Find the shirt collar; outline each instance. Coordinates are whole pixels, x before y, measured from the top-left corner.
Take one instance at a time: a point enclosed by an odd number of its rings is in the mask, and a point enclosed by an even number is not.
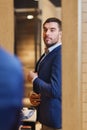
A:
[[[57,47],[61,45],[63,43],[58,43],[48,48],[49,52],[50,52],[56,48]]]

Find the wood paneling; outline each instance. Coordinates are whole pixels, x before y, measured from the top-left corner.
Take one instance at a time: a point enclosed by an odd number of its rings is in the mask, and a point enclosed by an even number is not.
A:
[[[79,49],[80,43],[78,43],[78,33],[80,31],[80,27],[78,32],[78,1],[79,0],[67,0],[67,3],[66,0],[62,0],[62,22],[63,34],[63,38],[62,43],[63,41],[62,50],[62,101],[63,99],[62,108],[62,113],[63,121],[62,119],[63,130],[80,130],[81,128],[81,111],[80,107],[81,103],[80,96],[80,91],[79,72],[81,70],[77,69],[79,68],[79,64],[78,62],[81,55],[80,54],[78,58],[79,51],[78,53]]]
[[[0,0],[0,43],[4,48],[12,53],[14,52],[14,11],[13,4],[13,0]]]
[[[82,0],[82,73],[81,71],[82,77],[82,81],[81,79],[82,83],[81,82],[82,85],[82,130],[87,130],[87,0]]]

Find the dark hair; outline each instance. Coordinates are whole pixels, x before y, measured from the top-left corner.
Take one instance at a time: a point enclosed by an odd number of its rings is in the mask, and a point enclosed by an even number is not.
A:
[[[62,30],[62,23],[60,19],[53,17],[49,18],[43,23],[43,27],[46,23],[52,22],[56,22],[57,23],[60,30]]]

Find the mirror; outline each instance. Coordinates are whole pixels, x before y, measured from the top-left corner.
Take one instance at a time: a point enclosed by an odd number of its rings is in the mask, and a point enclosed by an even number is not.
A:
[[[23,8],[24,6],[22,2],[19,5],[19,1],[15,1],[14,5],[15,7],[15,13],[14,11],[15,15],[15,53],[20,59],[23,65],[24,72],[25,76],[25,97],[27,97],[27,96],[32,89],[32,87],[30,83],[29,83],[27,79],[27,75],[29,70],[33,70],[35,66],[37,59],[40,57],[41,53],[41,35],[40,37],[41,33],[41,21],[38,17],[39,14],[40,16],[40,12],[36,6],[36,1],[35,4],[33,8],[28,7],[29,8]],[[31,7],[32,7],[32,3],[31,2]],[[28,4],[27,2],[26,5]]]
[[[35,65],[37,61],[41,55],[43,51],[44,47],[43,45],[43,41],[41,37],[42,29],[41,29],[43,21],[48,17],[55,16],[59,18],[61,18],[61,4],[60,0],[56,2],[56,0],[49,0],[45,1],[43,0],[39,1],[31,0],[14,0],[14,6],[15,24],[15,53],[20,59],[23,65],[24,72],[25,76],[25,97],[27,97],[30,92],[31,90],[32,92],[32,85],[28,82],[27,77],[28,71],[30,70],[34,70],[35,66]],[[44,6],[47,5],[49,6]]]

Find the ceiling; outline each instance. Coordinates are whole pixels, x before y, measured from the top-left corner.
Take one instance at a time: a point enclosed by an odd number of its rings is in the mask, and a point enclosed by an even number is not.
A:
[[[38,0],[14,0],[14,7],[17,8],[38,8]],[[60,7],[61,5],[61,0],[48,0],[56,7]]]

